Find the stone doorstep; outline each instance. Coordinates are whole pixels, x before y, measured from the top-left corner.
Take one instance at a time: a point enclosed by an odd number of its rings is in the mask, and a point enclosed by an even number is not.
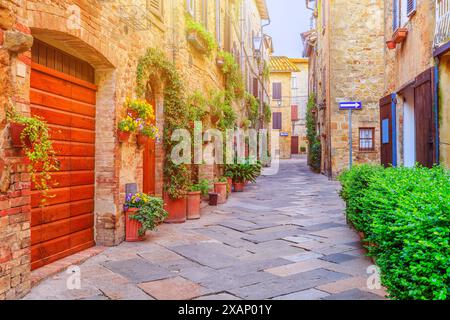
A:
[[[108,247],[96,246],[97,247],[90,248],[80,252],[57,261],[43,267],[35,270],[31,272],[31,288],[36,286],[43,281],[64,271],[71,266],[75,265],[79,265],[83,263],[89,259],[100,254],[105,251]]]

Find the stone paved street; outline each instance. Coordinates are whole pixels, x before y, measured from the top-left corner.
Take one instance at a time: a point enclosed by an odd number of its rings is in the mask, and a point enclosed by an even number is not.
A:
[[[182,225],[163,225],[143,243],[125,243],[117,247],[109,249],[81,265],[81,290],[67,290],[66,283],[69,275],[64,272],[39,284],[25,299],[198,299],[203,300],[226,299],[287,299],[292,300],[331,299],[384,299],[385,291],[370,291],[367,287],[367,268],[373,264],[365,255],[356,233],[346,225],[344,206],[338,196],[338,182],[329,182],[326,177],[310,172],[304,159],[283,161],[278,175],[261,177],[257,184],[249,185],[245,193],[232,195],[227,204],[214,209],[209,208],[200,221],[191,221]]]

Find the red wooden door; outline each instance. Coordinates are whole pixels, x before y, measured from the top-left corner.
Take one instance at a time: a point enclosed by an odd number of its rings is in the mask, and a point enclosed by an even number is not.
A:
[[[143,158],[144,163],[143,168],[144,172],[143,179],[143,192],[152,195],[156,193],[155,179],[156,165],[156,141],[153,139],[149,140],[144,149],[144,160]],[[156,114],[156,104],[155,99],[151,99],[150,103],[154,108]]]
[[[298,155],[299,153],[299,137],[297,136],[292,136],[291,139],[291,154],[294,155]]]
[[[95,120],[96,86],[89,82],[34,62],[32,64],[30,97],[32,115],[44,118],[49,125],[51,138],[60,166],[60,170],[52,175],[50,185],[53,189],[49,193],[52,197],[47,199],[46,206],[41,206],[42,195],[32,185],[31,252],[31,268],[35,269],[95,245],[94,238],[95,135]]]
[[[426,167],[432,167],[436,160],[435,152],[436,148],[435,139],[436,132],[434,124],[435,122],[435,116],[433,110],[433,69],[429,69],[417,77],[414,90],[415,99],[414,108],[415,112],[416,150],[416,161]]]
[[[392,97],[393,96],[389,95],[380,100],[380,106],[381,128],[381,164],[387,167],[393,165],[393,141],[392,110]]]

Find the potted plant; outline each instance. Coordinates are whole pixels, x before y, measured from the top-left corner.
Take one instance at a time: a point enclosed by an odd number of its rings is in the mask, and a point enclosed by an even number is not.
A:
[[[186,222],[187,218],[187,193],[181,194],[177,197],[173,197],[166,192],[164,195],[164,208],[169,214],[168,218],[164,221],[167,223],[182,223]]]
[[[118,139],[120,143],[125,143],[129,141],[129,138],[132,132],[133,132],[137,129],[137,125],[135,120],[130,116],[128,115],[126,118],[119,122],[118,129]]]
[[[205,29],[205,27],[200,23],[196,21],[187,13],[186,17],[187,41],[199,51],[203,53],[211,54],[217,47],[217,45],[213,35]]]
[[[392,40],[396,43],[402,43],[406,38],[408,33],[408,29],[406,28],[398,28],[395,32]]]
[[[222,68],[224,66],[225,62],[224,57],[222,56],[217,56],[216,59],[216,65],[220,68]]]
[[[190,220],[200,219],[201,215],[201,206],[202,188],[200,184],[195,184],[190,187],[188,192],[187,195],[187,219]]]
[[[141,127],[138,133],[137,138],[137,144],[140,146],[145,146],[150,139],[154,139],[155,138],[157,133],[156,131],[156,127],[152,125],[141,125]]]
[[[392,50],[396,48],[397,43],[393,40],[388,40],[386,43],[389,50]]]
[[[218,194],[218,202],[219,204],[223,204],[226,203],[227,197],[227,191],[228,185],[226,177],[221,177],[218,181],[214,183],[214,192]]]
[[[10,122],[10,127],[12,139],[15,146],[24,148],[25,155],[29,161],[28,170],[34,188],[40,192],[42,196],[41,203],[43,207],[46,203],[47,199],[52,197],[49,193],[50,188],[49,183],[51,179],[51,172],[59,171],[59,164],[53,146],[50,135],[50,131],[46,122],[41,117],[29,117],[21,115],[12,107],[7,112],[7,117]]]
[[[150,196],[144,193],[140,193],[133,195],[129,194],[125,203],[126,223],[126,242],[136,242],[145,240],[146,231],[150,230],[151,231],[155,230],[160,222],[167,218],[168,214],[163,207],[163,200],[160,198]]]

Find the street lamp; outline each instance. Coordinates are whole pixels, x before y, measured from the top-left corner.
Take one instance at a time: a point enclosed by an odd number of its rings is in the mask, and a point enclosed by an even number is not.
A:
[[[261,60],[262,56],[262,46],[263,40],[262,42],[262,37],[258,35],[253,37],[253,44],[254,56],[257,60]]]

